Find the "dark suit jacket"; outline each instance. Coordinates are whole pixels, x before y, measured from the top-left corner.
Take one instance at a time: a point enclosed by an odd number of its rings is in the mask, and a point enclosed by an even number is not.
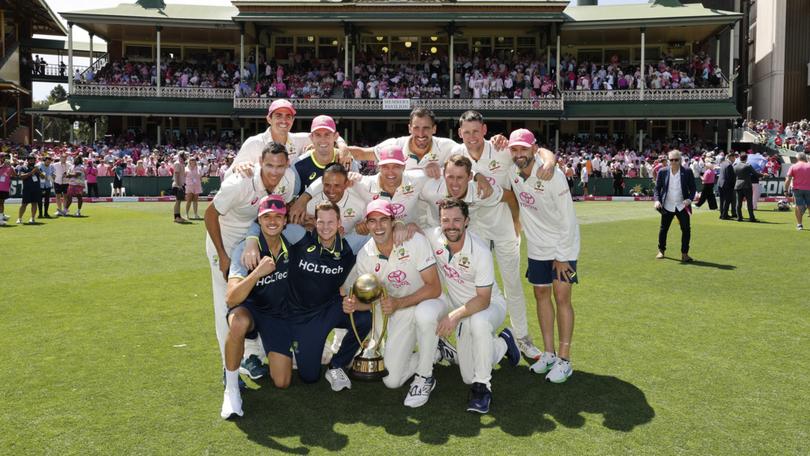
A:
[[[680,169],[680,177],[682,194],[685,199],[694,200],[696,192],[696,188],[695,179],[691,169],[681,166]],[[663,205],[665,200],[668,189],[670,170],[669,166],[666,166],[658,171],[654,192],[654,198]]]
[[[743,190],[752,189],[752,178],[755,176],[760,176],[750,164],[741,162],[734,165],[735,181],[734,190]]]
[[[729,191],[733,190],[736,179],[734,171],[733,164],[728,160],[724,160],[721,164],[719,170],[717,183],[717,187],[722,190]]]

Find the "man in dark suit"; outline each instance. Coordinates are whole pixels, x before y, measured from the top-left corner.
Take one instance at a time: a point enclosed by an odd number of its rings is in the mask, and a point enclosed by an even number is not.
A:
[[[673,218],[677,217],[682,232],[681,241],[681,253],[683,262],[691,262],[692,258],[688,254],[691,235],[690,217],[691,213],[691,205],[696,193],[696,187],[694,175],[690,169],[682,166],[682,158],[679,150],[671,150],[668,155],[669,166],[658,170],[654,192],[655,207],[661,214],[657,260],[665,257],[667,234]]]
[[[720,165],[718,176],[717,185],[720,202],[720,220],[728,220],[737,216],[735,201],[734,185],[736,180],[733,167],[734,162],[737,156],[737,152],[731,151]],[[729,216],[729,208],[731,211],[731,216]]]
[[[753,189],[752,178],[761,176],[751,165],[747,163],[747,153],[741,153],[739,162],[733,167],[736,178],[734,188],[736,195],[736,203],[737,221],[743,221],[742,212],[742,200],[746,200],[750,223],[757,221],[754,215],[753,202]]]

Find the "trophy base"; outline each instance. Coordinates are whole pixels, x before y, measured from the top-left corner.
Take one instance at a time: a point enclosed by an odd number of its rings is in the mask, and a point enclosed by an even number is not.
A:
[[[352,368],[349,373],[349,376],[353,379],[360,381],[377,381],[388,375],[388,371],[385,369],[384,362],[382,357],[367,358],[357,357],[352,364]]]

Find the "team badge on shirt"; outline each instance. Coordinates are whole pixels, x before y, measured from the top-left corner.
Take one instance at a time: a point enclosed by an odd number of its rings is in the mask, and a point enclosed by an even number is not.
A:
[[[356,211],[352,208],[347,208],[345,212],[344,213],[344,217],[348,218],[352,218],[356,215]]]
[[[404,195],[410,194],[414,192],[414,189],[412,184],[406,184],[401,187],[401,188]]]
[[[539,179],[535,182],[534,189],[535,191],[542,192],[544,191],[544,188],[543,181]]]
[[[397,253],[398,253],[398,260],[402,261],[406,260],[410,258],[410,256],[407,252],[404,247],[400,247]]]
[[[497,160],[491,160],[488,166],[490,171],[495,171],[499,169],[501,167]]]
[[[465,256],[461,256],[458,263],[459,267],[460,267],[464,269],[469,269],[471,263],[469,257]]]

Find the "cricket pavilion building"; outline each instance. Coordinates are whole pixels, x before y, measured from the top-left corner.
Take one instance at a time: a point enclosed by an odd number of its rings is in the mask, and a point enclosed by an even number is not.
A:
[[[357,60],[371,55],[394,64],[416,64],[433,56],[452,63],[458,56],[491,55],[507,61],[513,55],[532,55],[544,61],[557,89],[543,97],[524,99],[482,99],[453,97],[454,66],[449,64],[446,97],[393,99],[345,98],[339,88],[331,98],[293,98],[298,114],[294,131],[308,131],[309,119],[320,114],[331,114],[350,143],[357,138],[398,136],[406,133],[407,114],[415,107],[430,107],[440,120],[438,134],[454,136],[456,118],[468,108],[484,113],[491,132],[504,132],[523,127],[531,129],[552,146],[559,135],[596,135],[635,144],[643,138],[700,137],[724,144],[740,114],[736,108],[733,76],[737,63],[740,13],[674,0],[650,0],[647,4],[596,6],[595,1],[521,0],[234,0],[231,7],[164,4],[162,0],[141,0],[112,8],[59,12],[68,22],[68,48],[72,48],[73,32],[77,26],[106,41],[106,51],[90,64],[95,71],[112,61],[156,63],[202,61],[213,57],[238,62],[242,68],[256,60],[291,66],[294,55],[303,55],[315,62],[338,62],[350,79]],[[88,121],[108,115],[111,134],[127,131],[158,144],[174,136],[210,131],[245,138],[266,128],[265,114],[272,97],[236,97],[234,88],[162,87],[160,78],[152,85],[107,85],[96,83],[74,83],[70,77],[68,100],[31,113]],[[708,55],[723,72],[719,86],[684,89],[573,90],[556,70],[567,56],[601,65],[612,61],[644,71],[664,59],[687,63],[697,54]],[[74,74],[73,62],[68,62],[68,74]]]

